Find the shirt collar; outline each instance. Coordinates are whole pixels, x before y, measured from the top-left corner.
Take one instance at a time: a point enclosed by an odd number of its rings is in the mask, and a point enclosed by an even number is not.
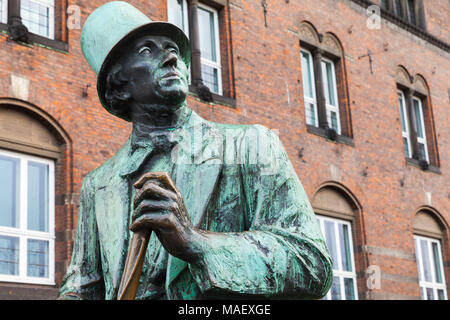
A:
[[[174,127],[156,131],[140,131],[133,129],[130,139],[130,146],[128,154],[128,158],[125,165],[120,172],[120,176],[124,178],[128,177],[138,171],[145,162],[154,152],[162,150],[169,151],[179,142],[182,137],[180,131],[188,127],[192,112],[192,110],[186,107],[186,111],[180,124]]]

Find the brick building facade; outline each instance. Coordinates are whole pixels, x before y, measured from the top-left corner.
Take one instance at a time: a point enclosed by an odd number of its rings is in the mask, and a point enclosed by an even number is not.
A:
[[[192,84],[188,105],[208,120],[225,123],[260,124],[277,130],[315,210],[333,254],[336,282],[328,298],[387,299],[420,299],[421,295],[448,296],[450,273],[450,184],[450,86],[450,33],[447,20],[450,15],[450,4],[447,0],[385,1],[346,0],[281,0],[277,1],[205,0],[199,4],[210,16],[217,32],[216,65],[210,64],[215,76],[211,83],[213,102],[204,102]],[[130,135],[130,124],[112,116],[103,109],[96,94],[96,76],[86,63],[80,48],[80,28],[89,14],[107,0],[35,0],[45,9],[40,14],[48,18],[33,30],[30,2],[23,0],[20,15],[33,34],[10,28],[15,17],[10,13],[16,1],[1,0],[0,20],[0,159],[9,181],[18,181],[16,194],[7,186],[2,192],[19,200],[2,209],[13,213],[14,204],[25,202],[20,183],[31,185],[37,180],[54,189],[47,196],[48,222],[33,228],[22,224],[27,212],[17,204],[17,216],[0,219],[0,250],[7,261],[0,270],[0,299],[54,299],[70,258],[77,221],[79,194],[83,177],[113,155]],[[173,1],[161,0],[128,0],[154,20],[168,21],[170,9],[178,10]],[[9,169],[28,165],[28,180],[16,180]],[[36,180],[31,173],[43,166],[52,172]],[[32,245],[39,248],[33,265]],[[29,186],[28,203],[33,193]],[[208,75],[201,73],[206,84]]]

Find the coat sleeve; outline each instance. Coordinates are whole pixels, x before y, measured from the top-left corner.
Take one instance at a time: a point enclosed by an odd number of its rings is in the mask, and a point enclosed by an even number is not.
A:
[[[105,294],[104,289],[103,275],[101,267],[101,260],[98,233],[94,210],[93,187],[89,174],[83,181],[80,197],[80,203],[78,221],[75,241],[71,260],[66,274],[62,282],[58,299],[85,299],[89,300],[104,299]]]
[[[322,298],[328,291],[332,282],[332,266],[330,256],[311,205],[299,179],[278,137],[271,131],[261,126],[252,126],[240,140],[240,149],[237,157],[241,159],[240,172],[245,202],[244,214],[248,227],[248,231],[235,233],[213,233],[207,236],[208,245],[200,261],[189,266],[192,275],[203,294],[213,296],[221,294],[273,298]]]

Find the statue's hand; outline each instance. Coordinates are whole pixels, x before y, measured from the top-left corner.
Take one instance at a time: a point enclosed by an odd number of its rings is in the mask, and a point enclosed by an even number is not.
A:
[[[194,227],[184,204],[183,199],[169,175],[164,172],[145,173],[134,185],[137,190],[134,200],[134,211],[130,230],[134,232],[139,232],[139,230],[151,230],[155,232],[163,246],[170,254],[186,261],[190,262],[198,258],[199,252],[199,247],[198,242],[200,235]]]

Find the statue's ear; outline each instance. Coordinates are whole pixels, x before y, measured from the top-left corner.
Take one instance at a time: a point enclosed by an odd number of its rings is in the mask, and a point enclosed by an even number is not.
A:
[[[106,80],[106,84],[105,97],[108,102],[113,105],[117,103],[127,102],[131,97],[131,95],[125,88],[129,80],[125,78],[122,73],[122,69],[120,65],[115,65],[110,70]]]

